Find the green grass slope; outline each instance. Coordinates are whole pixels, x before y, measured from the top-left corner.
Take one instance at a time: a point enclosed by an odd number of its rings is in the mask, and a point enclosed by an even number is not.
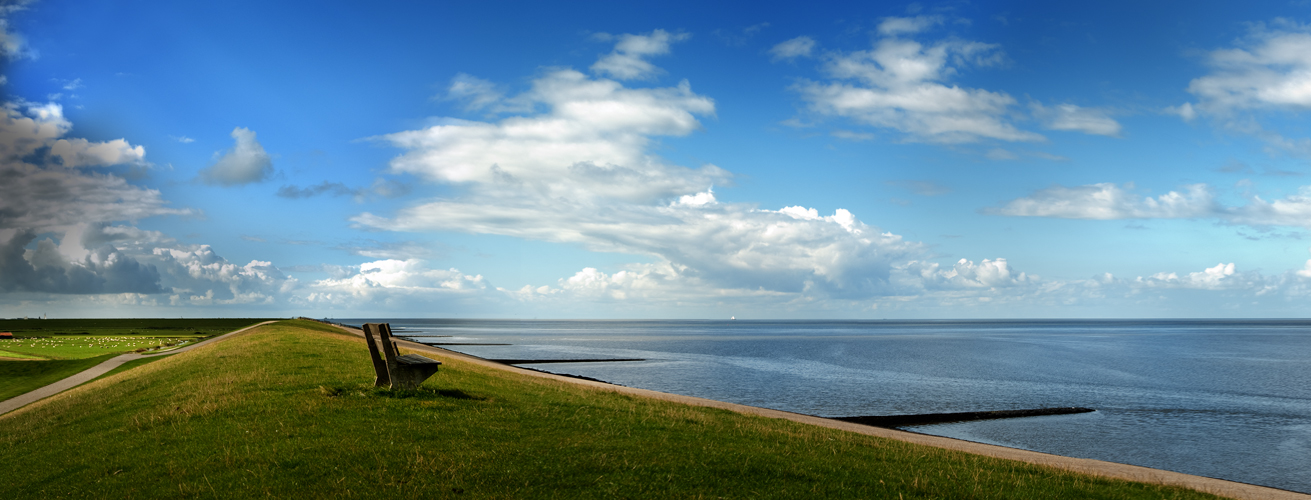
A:
[[[117,352],[89,358],[65,360],[13,361],[0,359],[0,402],[9,399],[58,381],[92,367],[116,356]]]
[[[55,497],[220,497],[653,498],[1215,498],[1193,491],[1099,478],[789,422],[646,399],[447,360],[441,371],[418,391],[398,392],[371,389],[372,371],[363,342],[310,322],[283,322],[90,383],[33,407],[0,418],[1,498]]]

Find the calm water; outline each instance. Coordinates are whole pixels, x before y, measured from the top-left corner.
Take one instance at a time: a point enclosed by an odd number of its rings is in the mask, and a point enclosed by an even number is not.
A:
[[[641,362],[524,365],[553,372],[587,376],[623,385],[827,417],[1019,409],[1059,406],[1096,407],[1096,413],[914,427],[919,432],[1070,456],[1133,464],[1311,493],[1311,321],[921,321],[917,322],[623,321],[534,321],[375,319],[343,322],[389,321],[396,333],[423,342],[509,343],[513,346],[444,346],[480,357],[533,359],[646,358]]]

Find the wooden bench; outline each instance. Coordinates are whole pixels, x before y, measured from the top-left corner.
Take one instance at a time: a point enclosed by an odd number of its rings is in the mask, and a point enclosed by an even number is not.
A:
[[[414,389],[439,370],[440,362],[415,354],[400,355],[391,335],[389,323],[367,323],[362,326],[376,373],[375,386],[380,387],[386,385],[393,389]],[[382,356],[374,340],[376,334],[382,346]]]

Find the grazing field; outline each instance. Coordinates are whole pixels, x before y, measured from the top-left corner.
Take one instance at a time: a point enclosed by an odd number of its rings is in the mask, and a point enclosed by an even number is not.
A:
[[[118,497],[329,497],[610,498],[614,497],[735,498],[1216,498],[1192,490],[1112,480],[784,421],[619,394],[611,391],[511,373],[447,358],[441,372],[414,392],[373,389],[371,367],[363,341],[311,322],[289,320],[93,382],[0,419],[0,463],[11,464],[0,484],[0,498],[75,496]]]
[[[50,320],[27,319],[23,320],[0,320],[0,332],[12,332],[15,339],[0,341],[0,358],[62,360],[97,357],[110,353],[158,351],[178,347],[262,321],[255,319],[62,319]]]
[[[256,319],[206,319],[198,320],[160,319],[92,319],[88,320],[0,320],[0,331],[13,332],[15,339],[0,341],[0,392],[0,401],[14,397],[77,373],[124,352],[165,352],[261,321]]]

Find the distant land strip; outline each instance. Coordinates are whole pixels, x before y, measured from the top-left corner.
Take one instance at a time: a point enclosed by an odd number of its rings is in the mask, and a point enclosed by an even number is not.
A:
[[[646,361],[646,359],[640,358],[601,358],[597,359],[486,359],[489,361],[510,365],[525,364],[559,363],[581,363],[604,362],[621,362]],[[441,345],[439,344],[429,344],[432,345]]]
[[[969,421],[1055,415],[1084,413],[1097,411],[1095,409],[1083,407],[1056,407],[1035,409],[945,413],[936,413],[912,415],[838,417],[833,419],[847,422],[878,427],[891,428]]]

